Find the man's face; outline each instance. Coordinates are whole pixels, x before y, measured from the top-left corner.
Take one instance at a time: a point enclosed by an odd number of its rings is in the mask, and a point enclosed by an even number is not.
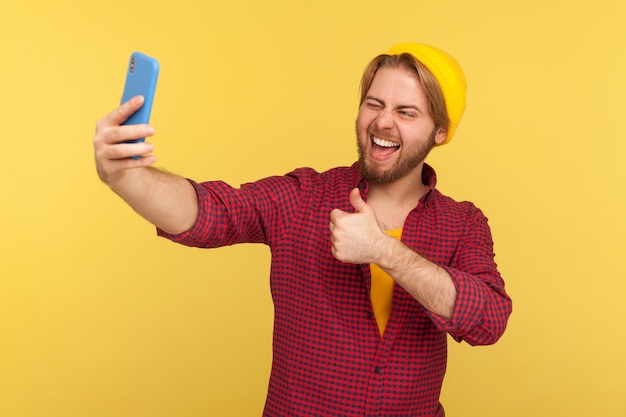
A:
[[[442,143],[447,135],[445,129],[435,129],[434,122],[429,112],[427,98],[415,74],[403,68],[385,67],[378,70],[359,110],[356,125],[360,165],[364,176],[370,183],[387,184],[405,177],[413,172],[419,174],[422,162],[435,144]]]

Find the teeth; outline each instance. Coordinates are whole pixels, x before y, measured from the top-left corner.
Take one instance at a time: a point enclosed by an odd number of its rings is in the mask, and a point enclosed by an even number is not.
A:
[[[386,140],[380,138],[374,137],[373,140],[374,143],[379,146],[384,147],[399,147],[399,144]]]

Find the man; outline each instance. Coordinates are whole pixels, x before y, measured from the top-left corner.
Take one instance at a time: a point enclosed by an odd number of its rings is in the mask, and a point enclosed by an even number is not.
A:
[[[503,334],[512,305],[495,264],[491,234],[485,216],[470,202],[456,202],[437,191],[435,171],[423,161],[432,148],[450,141],[465,108],[465,78],[455,59],[438,49],[418,44],[402,44],[375,58],[365,70],[361,85],[361,102],[356,123],[359,161],[350,167],[340,167],[321,173],[303,167],[283,176],[266,178],[235,189],[220,181],[197,183],[150,167],[154,162],[151,143],[123,144],[119,142],[153,135],[151,126],[119,126],[143,104],[141,98],[132,99],[99,121],[94,143],[98,176],[143,216],[157,226],[159,235],[190,246],[215,247],[244,242],[260,242],[272,247],[271,289],[275,310],[273,361],[264,416],[444,416],[439,396],[446,366],[447,334],[474,345],[493,344]],[[138,161],[129,157],[139,154],[144,155]]]

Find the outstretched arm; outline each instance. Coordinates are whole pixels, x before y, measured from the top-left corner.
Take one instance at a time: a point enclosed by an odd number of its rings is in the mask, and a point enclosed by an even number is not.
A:
[[[196,193],[192,185],[185,178],[151,167],[157,158],[149,153],[153,151],[153,145],[147,142],[133,143],[121,143],[128,140],[153,136],[154,130],[150,125],[120,125],[143,105],[143,98],[138,96],[125,103],[98,121],[96,125],[96,134],[93,140],[96,168],[100,179],[131,206],[135,211],[160,229],[173,234],[181,233],[189,229],[195,222],[198,211],[198,202]],[[132,159],[136,155],[143,155],[138,159]]]

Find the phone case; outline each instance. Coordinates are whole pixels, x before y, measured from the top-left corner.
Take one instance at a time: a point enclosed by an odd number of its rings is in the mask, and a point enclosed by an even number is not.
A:
[[[149,123],[156,87],[159,71],[159,64],[157,60],[139,52],[133,52],[130,57],[129,63],[127,68],[126,79],[121,102],[123,103],[135,96],[140,95],[144,96],[144,102],[143,106],[128,118],[123,124],[127,125],[138,124],[145,124]],[[144,141],[145,137],[144,138],[128,142],[133,142]]]

